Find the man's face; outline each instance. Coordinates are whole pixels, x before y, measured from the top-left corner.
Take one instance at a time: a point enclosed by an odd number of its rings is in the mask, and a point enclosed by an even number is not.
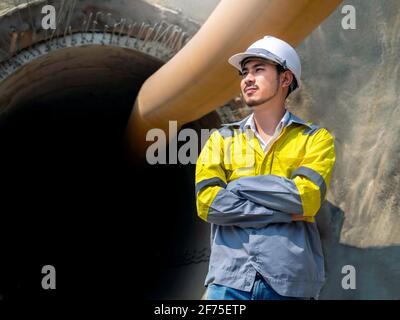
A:
[[[251,59],[243,65],[242,72],[241,89],[244,100],[249,107],[254,107],[262,104],[272,99],[277,95],[279,87],[279,77],[276,66],[269,62],[261,59]]]

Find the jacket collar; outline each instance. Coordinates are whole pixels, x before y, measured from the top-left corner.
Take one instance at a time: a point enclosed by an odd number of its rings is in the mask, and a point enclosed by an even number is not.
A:
[[[289,111],[289,115],[287,123],[286,122],[285,127],[289,126],[293,123],[300,124],[306,126],[311,129],[313,129],[313,125],[296,116],[290,112]],[[236,122],[225,124],[221,124],[221,126],[239,128],[240,130],[244,130],[246,124],[248,119],[250,118],[252,114],[250,114],[243,119]]]
[[[288,123],[285,125],[287,126],[291,125],[293,123],[299,124],[309,127],[307,128],[313,129],[314,126],[310,123],[296,116],[290,112],[289,113],[290,115]]]
[[[251,114],[249,114],[249,115],[242,119],[238,121],[231,123],[225,123],[221,124],[221,126],[228,127],[241,128],[239,129],[243,130],[245,125],[247,121],[251,116]]]

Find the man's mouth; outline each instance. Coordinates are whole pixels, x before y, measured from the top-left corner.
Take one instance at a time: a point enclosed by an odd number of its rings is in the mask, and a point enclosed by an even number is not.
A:
[[[249,87],[245,88],[244,92],[247,94],[252,93],[254,93],[257,89],[256,87],[252,86],[253,87]]]

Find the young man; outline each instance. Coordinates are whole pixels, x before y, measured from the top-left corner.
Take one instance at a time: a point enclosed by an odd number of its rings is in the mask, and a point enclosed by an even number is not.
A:
[[[287,43],[274,37],[268,36],[252,44],[245,52],[232,56],[228,61],[242,74],[241,91],[246,104],[253,109],[253,114],[238,122],[226,125],[212,134],[203,148],[196,165],[196,191],[198,216],[211,224],[211,253],[208,273],[205,283],[207,287],[207,299],[304,299],[317,298],[325,279],[324,270],[324,261],[318,229],[314,218],[325,198],[335,160],[334,139],[327,130],[302,120],[286,110],[285,101],[289,94],[300,87],[301,63],[296,51]]]

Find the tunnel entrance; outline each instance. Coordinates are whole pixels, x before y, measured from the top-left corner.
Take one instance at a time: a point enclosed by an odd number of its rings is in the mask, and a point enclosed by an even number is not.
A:
[[[162,65],[161,61],[139,52],[116,47],[93,46],[59,50],[35,60],[2,82],[0,86],[7,108],[0,118],[0,142],[2,173],[2,203],[1,244],[4,252],[0,283],[1,293],[5,299],[42,297],[50,295],[41,288],[41,268],[46,264],[55,265],[57,272],[57,294],[77,296],[88,294],[111,298],[129,291],[129,297],[154,298],[166,296],[171,288],[162,284],[167,280],[163,270],[170,267],[188,235],[184,233],[195,218],[194,195],[194,166],[150,166],[145,163],[133,165],[127,154],[124,137],[126,125],[136,96],[143,82]]]

